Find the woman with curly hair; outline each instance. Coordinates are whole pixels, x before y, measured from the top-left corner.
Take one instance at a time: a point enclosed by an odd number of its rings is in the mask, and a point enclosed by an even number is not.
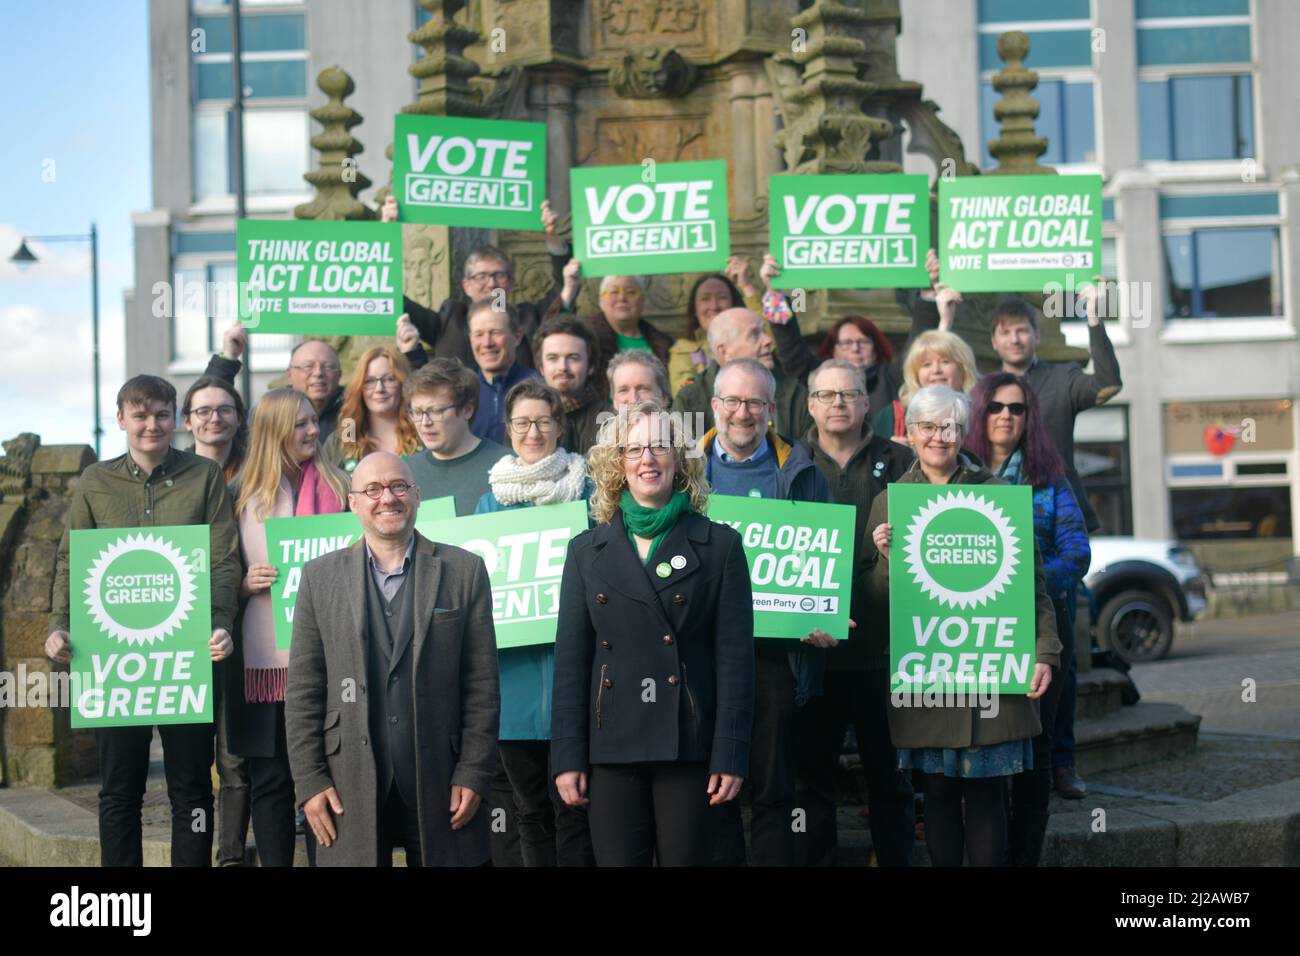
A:
[[[370,348],[359,358],[341,401],[337,428],[322,445],[321,454],[327,460],[350,473],[362,458],[374,451],[386,451],[401,456],[415,454],[423,447],[414,424],[407,414],[403,399],[403,385],[411,371],[407,360],[392,346]]]
[[[499,650],[500,700],[499,754],[517,807],[520,850],[525,867],[584,866],[593,863],[586,811],[566,805],[555,789],[551,762],[551,689],[554,659],[553,645],[540,644]],[[474,513],[479,514],[587,500],[593,489],[584,457],[558,446],[566,422],[562,395],[534,377],[515,384],[505,396],[505,427],[514,452],[498,460],[488,472],[489,491],[482,496]]]
[[[708,865],[710,854],[709,808],[735,799],[748,769],[755,689],[752,601],[747,563],[739,534],[705,517],[708,490],[701,457],[687,455],[692,447],[678,420],[650,402],[628,406],[603,424],[599,442],[589,453],[595,488],[590,504],[596,527],[571,540],[562,579],[555,663],[552,758],[557,788],[568,806],[587,806],[597,865]]]

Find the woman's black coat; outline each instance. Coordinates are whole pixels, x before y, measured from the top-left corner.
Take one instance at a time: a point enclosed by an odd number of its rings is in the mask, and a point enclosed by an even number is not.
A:
[[[753,617],[749,570],[739,534],[694,512],[682,516],[644,566],[629,539],[620,512],[611,521],[576,536],[569,546],[562,582],[555,657],[551,755],[553,772],[589,771],[591,764],[684,760],[708,762],[709,772],[747,776],[755,692]],[[671,573],[661,578],[654,569],[665,563]]]

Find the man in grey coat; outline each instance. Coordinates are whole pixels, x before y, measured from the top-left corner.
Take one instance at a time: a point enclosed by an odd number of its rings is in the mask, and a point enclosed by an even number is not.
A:
[[[305,565],[296,603],[286,700],[286,736],[297,795],[320,847],[316,856],[320,866],[389,866],[394,846],[404,847],[408,865],[475,866],[489,861],[488,815],[475,814],[495,772],[499,709],[498,673],[489,578],[482,559],[464,550],[430,541],[414,531],[420,492],[407,465],[395,455],[375,452],[362,460],[352,474],[348,502],[362,524],[364,538],[350,548],[325,555]]]

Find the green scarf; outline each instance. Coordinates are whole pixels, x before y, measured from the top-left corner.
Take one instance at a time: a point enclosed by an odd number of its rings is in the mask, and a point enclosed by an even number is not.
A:
[[[637,503],[628,488],[622,490],[620,504],[629,541],[636,551],[635,535],[652,539],[652,544],[644,563],[648,563],[650,557],[654,555],[663,539],[682,515],[691,511],[689,496],[682,490],[675,491],[667,503],[661,508],[650,508]]]

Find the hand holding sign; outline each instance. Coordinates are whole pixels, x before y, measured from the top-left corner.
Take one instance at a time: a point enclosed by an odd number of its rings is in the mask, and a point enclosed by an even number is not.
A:
[[[246,331],[237,319],[223,332],[222,349],[223,356],[233,360],[240,360],[246,348],[248,340]]]
[[[886,523],[878,526],[873,532],[873,541],[881,556],[888,560],[889,556],[892,529],[890,524]]]
[[[253,563],[249,568],[241,584],[240,597],[248,597],[267,591],[275,581],[278,575],[278,571],[273,565],[265,563]]]
[[[390,193],[385,199],[381,209],[381,222],[388,223],[394,223],[398,221],[398,206],[396,198],[394,194]]]
[[[398,320],[396,328],[396,342],[399,350],[404,353],[412,351],[419,346],[420,340],[419,332],[410,319],[408,313],[403,313]]]
[[[68,664],[71,659],[71,645],[69,633],[64,630],[56,630],[49,635],[44,647],[46,656],[56,663]]]

